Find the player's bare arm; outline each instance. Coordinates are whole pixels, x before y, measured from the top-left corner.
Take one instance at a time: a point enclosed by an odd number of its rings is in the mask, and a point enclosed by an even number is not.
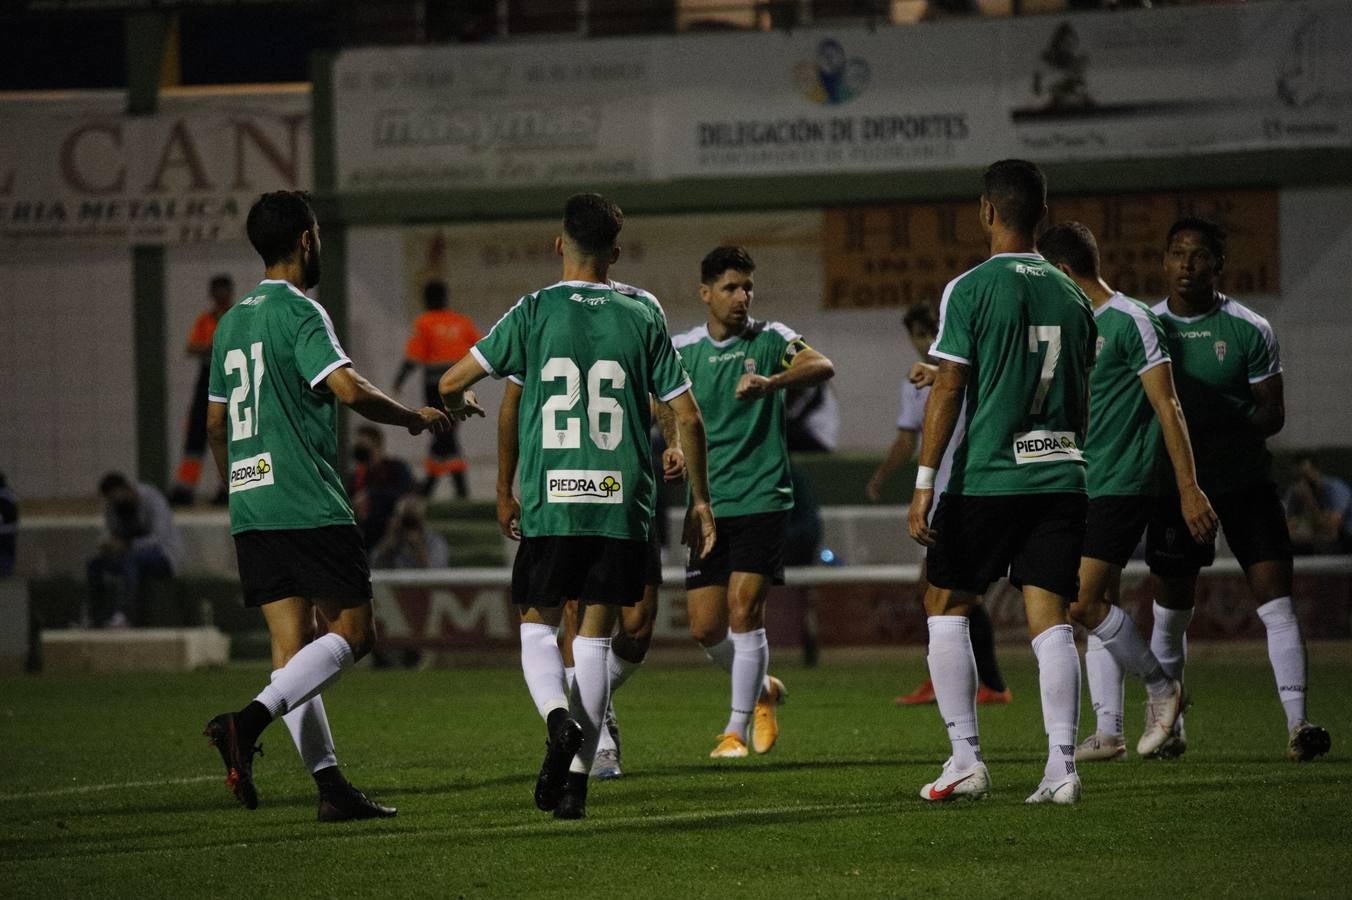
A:
[[[496,492],[496,512],[499,525],[503,535],[513,540],[520,540],[520,503],[514,492],[514,488],[519,459],[519,412],[523,389],[521,385],[509,380],[500,406],[497,425],[498,469]]]
[[[331,373],[325,380],[325,384],[339,401],[363,417],[375,422],[405,427],[414,436],[426,430],[442,433],[450,429],[450,421],[446,414],[429,406],[415,410],[405,406],[382,392],[350,366],[343,366]]]
[[[686,391],[665,404],[671,408],[685,456],[686,472],[690,487],[690,498],[683,534],[683,543],[690,547],[694,559],[702,559],[712,549],[716,539],[716,530],[709,490],[706,437],[702,415],[691,391]]]
[[[1253,425],[1266,437],[1270,437],[1283,430],[1285,419],[1284,392],[1283,376],[1279,373],[1251,385],[1251,389],[1256,407],[1250,418]]]
[[[969,374],[969,366],[946,359],[938,363],[938,372],[926,405],[919,466],[931,470],[938,468],[956,425]],[[933,503],[933,487],[925,488],[917,486],[912,498],[908,519],[909,532],[914,540],[926,546],[931,546],[935,543],[934,533],[927,523],[930,509]]]
[[[209,402],[207,412],[207,431],[208,443],[222,484],[228,485],[228,446],[227,403]]]
[[[865,489],[866,495],[871,502],[878,502],[881,498],[881,491],[888,477],[909,460],[914,452],[916,444],[916,433],[908,429],[899,429],[886,457],[873,474]]]
[[[753,373],[744,374],[739,381],[736,390],[737,400],[749,400],[766,396],[777,390],[783,390],[793,387],[807,387],[827,381],[834,376],[834,367],[830,360],[818,351],[807,346],[794,355],[788,368],[769,377]]]
[[[457,362],[440,377],[439,390],[447,412],[459,421],[466,419],[472,415],[484,416],[485,412],[478,403],[474,392],[469,390],[471,386],[486,377],[488,373],[473,354],[469,354]]]
[[[681,447],[679,429],[677,428],[675,414],[668,405],[652,400],[652,413],[667,446],[662,455],[663,480],[670,482],[678,481],[685,477],[685,457]]]
[[[1183,516],[1195,541],[1205,544],[1215,538],[1218,519],[1207,497],[1198,485],[1194,458],[1189,434],[1172,376],[1172,365],[1166,362],[1148,369],[1140,375],[1144,391],[1161,425],[1165,446],[1173,468]]]

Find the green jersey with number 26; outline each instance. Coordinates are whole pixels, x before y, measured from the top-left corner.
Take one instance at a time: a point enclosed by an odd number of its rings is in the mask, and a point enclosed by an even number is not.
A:
[[[351,363],[337,339],[328,312],[289,283],[265,279],[222,317],[214,336],[208,391],[210,401],[227,404],[228,480],[232,534],[252,530],[301,529],[354,523],[353,513],[338,472],[336,429],[336,400],[323,382],[332,371]]]
[[[664,403],[690,389],[690,382],[676,354],[660,307],[641,291],[617,285],[568,280],[523,297],[470,352],[494,377],[510,377],[523,383],[519,427],[521,530],[524,536],[597,536],[628,540],[648,540],[656,495],[648,434],[651,426],[650,393]]]
[[[948,491],[960,495],[1002,495],[1085,491],[1084,428],[1088,399],[1087,380],[1094,357],[1097,334],[1090,301],[1069,278],[1036,253],[1000,253],[950,282],[942,295],[939,332],[931,354],[970,367],[963,408],[965,435],[956,451]]]

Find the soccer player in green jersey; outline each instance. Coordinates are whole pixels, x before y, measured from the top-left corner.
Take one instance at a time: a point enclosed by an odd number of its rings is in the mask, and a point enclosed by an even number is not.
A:
[[[1037,240],[1038,251],[1072,279],[1091,300],[1098,332],[1096,360],[1090,379],[1090,424],[1084,447],[1087,464],[1088,515],[1080,568],[1079,597],[1070,609],[1072,619],[1089,631],[1085,660],[1097,728],[1076,749],[1076,761],[1125,759],[1126,748],[1123,730],[1124,670],[1144,680],[1149,697],[1151,724],[1137,742],[1137,753],[1149,757],[1165,742],[1184,703],[1182,683],[1165,672],[1134,624],[1118,605],[1121,572],[1146,529],[1156,506],[1164,502],[1179,508],[1193,540],[1203,544],[1215,538],[1216,516],[1198,483],[1187,426],[1175,390],[1163,326],[1144,304],[1113,290],[1101,277],[1098,245],[1091,231],[1082,223],[1070,221],[1051,226]],[[1164,456],[1167,452],[1178,494],[1161,498]]]
[[[1022,591],[1039,674],[1048,755],[1043,778],[1026,802],[1072,804],[1081,796],[1074,758],[1081,672],[1066,608],[1075,597],[1086,506],[1083,446],[1088,409],[1087,382],[1097,337],[1088,300],[1072,281],[1034,251],[1034,234],[1046,211],[1046,181],[1035,164],[1005,159],[986,168],[979,216],[993,255],[985,262],[948,283],[941,301],[939,335],[931,352],[940,365],[927,405],[916,487],[908,515],[911,537],[928,546],[926,606],[930,639],[928,659],[937,700],[954,751],[937,778],[919,791],[930,802],[988,795],[991,779],[980,752],[975,700],[977,675],[968,632],[967,610],[995,578],[1005,575]],[[960,416],[966,426],[946,489],[930,522],[935,472]]]
[[[655,490],[649,450],[650,394],[673,409],[692,487],[684,538],[698,557],[714,542],[715,524],[709,499],[703,421],[659,308],[608,283],[607,272],[618,257],[622,212],[597,194],[577,194],[568,200],[555,250],[563,259],[563,281],[523,297],[465,357],[443,375],[439,386],[448,410],[459,410],[464,389],[486,376],[514,376],[522,382],[519,423],[521,545],[514,564],[512,599],[522,610],[522,667],[531,696],[548,727],[547,749],[535,791],[536,806],[566,820],[584,817],[588,780],[609,698],[611,640],[620,607],[634,605],[642,597]],[[574,644],[575,684],[570,697],[557,638],[563,603],[575,599],[585,605]]]
[[[830,360],[808,346],[799,334],[780,322],[754,320],[749,313],[754,295],[754,261],[742,247],[717,246],[701,262],[700,296],[707,309],[707,323],[675,337],[675,345],[689,374],[708,429],[710,479],[714,511],[719,520],[719,538],[706,559],[690,556],[686,574],[687,604],[691,632],[713,662],[731,674],[731,715],[710,756],[717,758],[745,758],[749,728],[756,752],[769,752],[778,737],[776,708],[785,695],[783,683],[768,675],[769,652],[764,623],[765,598],[772,583],[783,584],[783,558],[789,512],[793,505],[782,390],[793,386],[806,387],[826,381],[835,374]]]
[[[250,810],[258,805],[251,762],[260,733],[277,717],[282,717],[320,790],[320,821],[393,816],[396,810],[374,803],[347,782],[338,768],[321,692],[373,648],[375,634],[367,554],[338,472],[335,403],[340,402],[372,421],[403,426],[412,434],[450,429],[448,416],[433,408],[409,409],[385,395],[354,370],[324,308],[303,293],[320,282],[320,228],[303,192],[280,191],[263,195],[248,212],[247,235],[265,264],[265,279],[222,317],[214,336],[209,375],[208,437],[222,483],[228,486],[231,523],[246,606],[261,607],[272,638],[272,682],[239,712],[217,715],[204,730],[223,758],[231,791]],[[323,616],[328,633],[315,639],[315,614]]]
[[[1268,651],[1288,729],[1287,755],[1294,761],[1309,761],[1327,752],[1331,743],[1328,731],[1306,720],[1306,653],[1292,602],[1292,548],[1284,512],[1271,475],[1271,456],[1264,442],[1283,428],[1285,417],[1282,370],[1277,339],[1268,320],[1219,291],[1216,284],[1224,268],[1226,236],[1221,226],[1204,218],[1184,217],[1170,226],[1163,261],[1170,294],[1153,308],[1166,329],[1180,399],[1192,437],[1200,486],[1210,497],[1230,547],[1244,571],[1267,633]],[[1214,561],[1215,545],[1192,542],[1175,507],[1151,526],[1146,555],[1153,572],[1161,578],[1161,594],[1154,607],[1153,650],[1168,673],[1181,680],[1186,656],[1185,632],[1192,616],[1198,571]],[[1187,746],[1180,721],[1172,737],[1158,752],[1175,756]]]

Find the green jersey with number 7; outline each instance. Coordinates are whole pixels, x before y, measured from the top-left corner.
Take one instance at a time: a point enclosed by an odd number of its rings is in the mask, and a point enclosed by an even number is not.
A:
[[[523,383],[519,422],[521,532],[523,536],[596,536],[627,540],[648,540],[656,496],[648,433],[651,425],[650,394],[664,403],[690,389],[690,382],[675,352],[660,308],[632,288],[568,280],[523,297],[471,351],[481,366],[494,377],[514,376]]]
[[[977,496],[1086,491],[1085,463],[1082,451],[1088,401],[1088,373],[1093,364],[1097,333],[1089,300],[1072,281],[1037,253],[1000,253],[949,282],[942,296],[938,334],[931,354],[970,367],[962,413],[966,432],[955,453],[948,493]]]
[[[232,534],[253,530],[306,529],[355,523],[337,466],[336,400],[324,383],[327,376],[351,362],[336,338],[331,320],[324,308],[284,280],[264,280],[221,318],[213,340],[208,392],[210,401],[227,404],[228,472]]]

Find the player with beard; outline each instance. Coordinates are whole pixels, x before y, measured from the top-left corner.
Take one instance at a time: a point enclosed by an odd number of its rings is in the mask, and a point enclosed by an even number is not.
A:
[[[228,488],[231,523],[246,606],[261,607],[272,639],[272,681],[244,708],[211,718],[204,732],[223,757],[230,789],[242,805],[254,810],[258,802],[251,762],[261,733],[275,718],[282,717],[318,787],[320,822],[393,816],[397,810],[373,802],[345,780],[338,766],[321,692],[370,651],[375,643],[371,585],[365,548],[339,474],[335,407],[339,401],[371,421],[406,427],[411,434],[449,430],[447,414],[432,408],[410,409],[387,397],[353,369],[324,308],[303,293],[320,282],[320,229],[304,192],[280,191],[262,195],[247,217],[247,235],[265,264],[265,279],[222,317],[214,337],[209,378],[208,437],[219,474]],[[315,639],[316,615],[322,616],[328,633]],[[471,401],[457,416],[483,412]]]

